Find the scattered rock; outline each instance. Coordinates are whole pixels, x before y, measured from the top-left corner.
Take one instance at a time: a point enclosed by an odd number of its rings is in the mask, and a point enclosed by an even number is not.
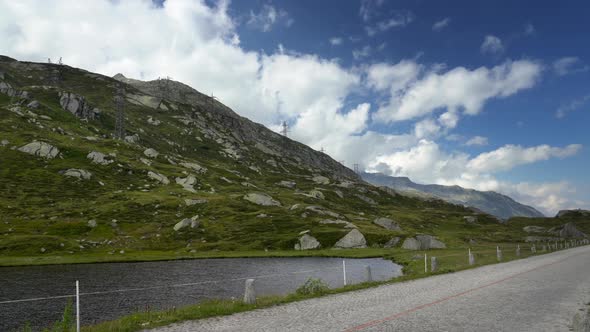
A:
[[[207,170],[207,168],[203,167],[200,165],[196,163],[188,162],[181,162],[180,165],[186,168],[188,168],[198,173],[205,173]]]
[[[322,184],[326,185],[330,183],[330,182],[328,178],[323,176],[317,175],[312,178],[312,182],[313,181],[318,184]]]
[[[277,185],[282,187],[291,188],[291,189],[295,187],[296,185],[296,183],[292,181],[286,181],[284,180],[277,183]]]
[[[393,220],[389,218],[381,217],[374,219],[373,223],[391,231],[400,231],[402,230],[400,226]]]
[[[384,244],[384,248],[392,248],[396,246],[399,243],[400,239],[399,237],[394,237]]]
[[[174,231],[178,231],[182,229],[190,226],[191,228],[195,228],[199,227],[200,223],[198,219],[200,217],[197,215],[190,218],[186,218],[175,224],[174,228],[173,226]]]
[[[41,253],[45,253],[46,251],[46,249],[45,248],[41,248],[40,251]]]
[[[76,95],[77,94],[66,92],[59,92],[60,100],[60,104],[63,109],[68,111],[77,117],[83,119],[88,119],[92,120],[98,117],[100,111],[97,109],[90,106],[86,101],[84,97]]]
[[[344,198],[344,195],[342,191],[338,190],[334,190],[334,193],[341,198]]]
[[[64,171],[63,175],[65,176],[72,177],[79,179],[89,180],[92,176],[92,173],[86,170],[80,169],[69,169],[65,171]]]
[[[125,142],[129,143],[130,144],[137,144],[139,141],[139,135],[137,134],[133,134],[135,135],[129,135],[124,137]]]
[[[312,190],[311,190],[307,196],[318,199],[325,199],[325,198],[324,194],[320,191],[316,189]]]
[[[341,224],[345,225],[344,228],[357,228],[357,226],[350,222],[343,220],[338,219],[334,220],[326,219],[320,221],[320,224]]]
[[[421,248],[424,250],[433,249],[445,249],[446,245],[442,242],[438,240],[433,236],[429,235],[417,235],[416,238],[421,244]]]
[[[28,106],[26,107],[36,109],[40,106],[40,103],[36,100],[34,100],[32,101],[26,105]]]
[[[104,165],[108,165],[114,162],[115,161],[111,159],[101,152],[93,151],[87,155],[87,159],[90,159],[92,163],[97,164]]]
[[[550,233],[558,236],[562,238],[578,238],[587,237],[587,235],[576,228],[575,224],[572,222],[570,222],[563,225],[552,228],[548,231]]]
[[[294,249],[297,250],[306,250],[317,249],[321,247],[320,243],[317,239],[312,236],[308,234],[303,234],[298,240],[299,242],[295,244]]]
[[[195,188],[194,190],[194,185],[197,184],[197,179],[194,175],[190,174],[185,178],[176,177],[175,182],[176,180],[176,183],[182,186],[184,190],[186,190],[190,192],[196,192]]]
[[[420,250],[421,246],[420,242],[414,238],[410,237],[408,238],[406,238],[403,243],[402,246],[403,249],[412,250]]]
[[[149,115],[147,122],[152,125],[157,126],[161,124],[161,121],[156,119],[154,119],[150,116]]]
[[[300,204],[296,204],[292,205],[289,209],[290,210],[295,210],[299,208],[300,206]]]
[[[93,220],[89,220],[87,223],[88,227],[93,228],[97,227],[97,224],[96,220],[92,219]]]
[[[361,232],[356,229],[353,229],[336,243],[334,246],[336,248],[366,248],[366,240],[364,236]]]
[[[377,205],[377,202],[371,198],[368,197],[360,194],[355,194],[356,197],[367,203],[371,205]]]
[[[305,209],[312,212],[322,215],[327,215],[336,218],[344,218],[343,216],[339,214],[329,210],[321,206],[307,206]]]
[[[248,193],[250,194],[246,194],[243,198],[248,201],[253,203],[256,204],[264,206],[280,206],[281,204],[270,196],[266,194],[262,193]]]
[[[204,199],[185,199],[185,204],[188,206],[192,206],[198,204],[203,204],[208,203],[208,200]]]
[[[148,173],[148,177],[149,177],[166,185],[170,183],[169,179],[164,175],[150,171]]]
[[[140,161],[146,165],[149,166],[151,166],[152,162],[153,161],[144,158],[140,158]]]
[[[305,230],[303,231],[302,231],[298,234],[301,235],[306,234],[310,232],[310,230]]]
[[[266,160],[266,163],[276,168],[277,166],[278,168],[278,166],[277,162],[273,159],[268,159],[270,160]]]
[[[527,233],[544,233],[548,230],[544,227],[538,226],[527,226],[522,229]]]
[[[152,148],[147,148],[149,149],[144,150],[143,154],[149,158],[157,158],[159,154],[156,150]]]
[[[260,218],[264,218],[268,217],[268,215],[263,213],[259,214],[255,217]]]
[[[59,149],[47,143],[43,142],[35,141],[18,148],[19,151],[30,154],[48,159],[53,159],[59,155]]]
[[[10,143],[8,140],[4,139],[0,141],[0,145],[3,147],[9,145]]]
[[[475,216],[464,216],[463,218],[467,223],[472,224],[476,223],[478,220],[479,219]]]

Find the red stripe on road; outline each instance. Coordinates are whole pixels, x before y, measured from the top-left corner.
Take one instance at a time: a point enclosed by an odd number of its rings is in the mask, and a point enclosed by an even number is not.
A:
[[[585,253],[579,253],[554,262],[542,265],[529,270],[524,271],[493,282],[458,293],[444,298],[409,309],[384,318],[367,322],[363,324],[344,330],[346,332],[360,331],[386,322],[391,321],[422,309],[433,306],[440,303],[445,302],[458,297],[492,286],[517,277],[524,274],[550,266],[564,261],[571,258],[584,254]]]

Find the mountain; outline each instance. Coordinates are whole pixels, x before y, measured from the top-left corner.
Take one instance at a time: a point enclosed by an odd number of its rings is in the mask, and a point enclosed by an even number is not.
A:
[[[395,177],[389,176],[379,173],[362,173],[361,175],[364,180],[372,184],[379,186],[386,186],[407,194],[422,197],[435,197],[455,204],[459,204],[475,208],[504,220],[517,216],[526,217],[543,217],[544,215],[534,208],[517,202],[508,196],[491,191],[486,192],[463,188],[459,186],[429,185],[418,184],[413,182],[408,177]]]
[[[465,217],[475,215],[471,209],[437,200],[427,201],[368,184],[355,173],[327,155],[272,131],[239,115],[216,99],[205,95],[182,83],[170,80],[139,81],[119,75],[110,77],[59,64],[26,62],[0,56],[0,251],[1,255],[78,254],[115,255],[149,251],[197,252],[245,250],[382,246],[394,238],[426,234],[438,235],[442,241],[468,241],[468,234],[459,240],[453,238],[465,225]],[[480,213],[479,222],[496,225],[494,218]]]

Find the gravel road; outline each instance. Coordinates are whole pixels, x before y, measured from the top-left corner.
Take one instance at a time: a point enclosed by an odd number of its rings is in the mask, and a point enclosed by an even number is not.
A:
[[[491,265],[465,271],[319,298],[217,318],[184,322],[157,329],[162,332],[193,331],[568,331],[574,314],[590,300],[590,245],[506,263]]]

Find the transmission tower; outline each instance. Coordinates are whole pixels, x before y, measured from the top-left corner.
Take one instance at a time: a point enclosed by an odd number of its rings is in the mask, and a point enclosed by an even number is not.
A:
[[[325,153],[325,151],[324,147],[321,147],[320,152]]]
[[[359,165],[360,164],[356,163],[354,164],[353,165],[353,169],[356,174],[359,174],[360,173],[359,169]]]
[[[288,125],[285,120],[284,122],[283,120],[281,134],[286,137],[288,136],[289,128],[288,130]]]
[[[118,85],[115,97],[114,97],[116,113],[115,122],[115,139],[123,140],[125,136],[124,121],[124,102],[125,104],[124,97],[125,93],[124,89],[122,85]]]

